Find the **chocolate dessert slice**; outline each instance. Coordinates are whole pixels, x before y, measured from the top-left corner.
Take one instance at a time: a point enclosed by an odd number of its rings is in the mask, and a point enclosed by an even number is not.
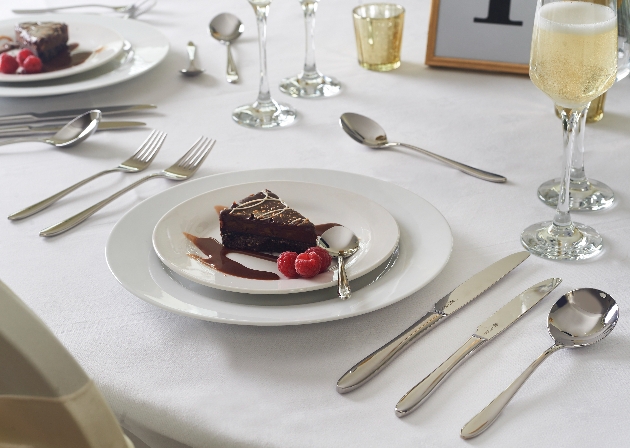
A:
[[[24,22],[18,24],[15,29],[16,37],[16,41],[21,48],[29,49],[45,63],[67,48],[68,36],[68,28],[66,24],[55,22]]]
[[[301,252],[316,245],[316,233],[314,224],[298,212],[292,209],[275,194],[267,189],[245,198],[220,212],[220,230],[223,244],[226,248],[242,250],[249,250],[261,252],[277,252],[290,251]]]

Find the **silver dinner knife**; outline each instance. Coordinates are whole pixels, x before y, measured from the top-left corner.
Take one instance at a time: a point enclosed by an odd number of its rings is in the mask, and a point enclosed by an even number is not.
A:
[[[36,135],[53,134],[59,131],[64,126],[62,125],[29,126],[25,125],[2,129],[0,127],[0,138],[15,137]],[[112,130],[120,130],[129,128],[145,126],[147,123],[134,121],[115,121],[103,122],[101,121],[98,125],[97,131]]]
[[[481,324],[467,342],[442,364],[415,386],[400,399],[396,406],[395,412],[398,417],[404,417],[417,408],[446,377],[450,371],[469,355],[502,332],[515,322],[530,309],[539,302],[561,283],[561,278],[550,278],[532,286],[514,298]]]
[[[0,126],[24,123],[46,122],[53,121],[60,121],[64,122],[77,116],[85,112],[88,108],[76,109],[53,111],[41,113],[37,113],[29,112],[21,114],[0,116]],[[105,116],[116,114],[127,113],[142,110],[158,108],[152,104],[141,104],[137,105],[127,105],[115,106],[93,107],[100,110],[102,115]]]
[[[529,257],[529,252],[521,251],[503,258],[473,276],[436,303],[433,310],[428,313],[392,340],[362,360],[345,373],[337,382],[337,392],[346,393],[362,385],[375,375],[406,348],[433,328],[440,322],[467,304],[485,291]]]

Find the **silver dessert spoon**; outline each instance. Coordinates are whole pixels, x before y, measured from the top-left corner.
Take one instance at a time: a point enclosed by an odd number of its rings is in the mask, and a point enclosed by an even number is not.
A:
[[[213,18],[209,25],[209,31],[211,36],[216,39],[227,47],[227,52],[228,56],[227,63],[227,69],[226,78],[229,83],[235,83],[238,81],[239,77],[232,55],[230,45],[235,40],[244,32],[244,26],[238,18],[232,14],[228,13],[222,13]]]
[[[37,138],[27,137],[4,140],[0,141],[0,146],[16,143],[31,142],[39,142],[48,144],[57,147],[70,147],[79,144],[93,134],[97,129],[101,119],[101,112],[98,110],[92,110],[78,116],[72,120],[52,136],[43,138]]]
[[[613,298],[606,293],[597,289],[586,288],[571,291],[560,298],[551,308],[548,319],[548,331],[556,343],[544,352],[506,389],[485,408],[468,422],[461,430],[461,437],[465,439],[476,437],[487,429],[496,419],[500,413],[524,383],[539,365],[551,354],[563,348],[575,348],[591,345],[605,338],[614,328],[618,320],[619,314],[618,306]]]
[[[423,154],[440,161],[469,175],[488,181],[502,183],[508,180],[503,176],[478,169],[433,153],[418,147],[403,143],[395,142],[389,142],[383,128],[377,123],[369,118],[359,114],[353,113],[343,113],[340,118],[340,124],[343,130],[352,138],[358,142],[374,149],[383,149],[394,146],[400,146],[415,150]]]
[[[195,66],[196,48],[195,44],[190,40],[187,45],[187,49],[189,60],[189,66],[185,69],[181,69],[180,72],[186,76],[192,77],[197,76],[206,71]]]
[[[347,277],[345,267],[345,259],[356,253],[359,248],[359,241],[355,234],[349,229],[343,226],[335,226],[324,232],[318,239],[318,245],[326,250],[332,257],[336,257],[338,262],[338,295],[341,300],[345,300],[351,297],[351,289]]]

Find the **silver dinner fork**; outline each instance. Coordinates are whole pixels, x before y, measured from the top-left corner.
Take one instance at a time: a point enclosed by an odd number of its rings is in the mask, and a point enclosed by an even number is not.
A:
[[[122,189],[105,199],[72,217],[42,230],[39,235],[45,237],[55,236],[64,232],[76,226],[105,206],[122,195],[148,180],[156,178],[165,178],[176,181],[180,181],[188,179],[193,176],[204,161],[216,142],[216,140],[207,138],[202,136],[197,140],[186,154],[179,159],[176,163],[160,172],[149,175],[137,181]]]
[[[59,7],[36,9],[17,9],[12,11],[13,13],[20,14],[33,14],[60,11],[68,9],[92,7],[101,8],[106,8],[111,10],[114,12],[124,14],[125,18],[135,18],[145,13],[154,7],[158,0],[142,0],[142,1],[123,6],[114,6],[99,4],[86,4],[74,5]]]
[[[136,153],[128,159],[118,165],[117,167],[99,172],[47,198],[18,212],[12,214],[8,216],[8,220],[18,220],[26,218],[43,210],[80,187],[101,176],[112,172],[135,173],[145,170],[151,164],[161,147],[165,139],[167,134],[160,131],[154,130],[140,146]]]

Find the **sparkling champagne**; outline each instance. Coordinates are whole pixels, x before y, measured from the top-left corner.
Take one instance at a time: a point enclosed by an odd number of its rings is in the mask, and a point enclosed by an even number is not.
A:
[[[553,99],[555,103],[566,108],[577,108],[585,105],[609,89],[615,81],[617,65],[617,19],[614,11],[609,7],[593,3],[572,1],[562,1],[546,4],[539,8],[535,20],[531,51],[530,70],[530,78],[537,87]]]

